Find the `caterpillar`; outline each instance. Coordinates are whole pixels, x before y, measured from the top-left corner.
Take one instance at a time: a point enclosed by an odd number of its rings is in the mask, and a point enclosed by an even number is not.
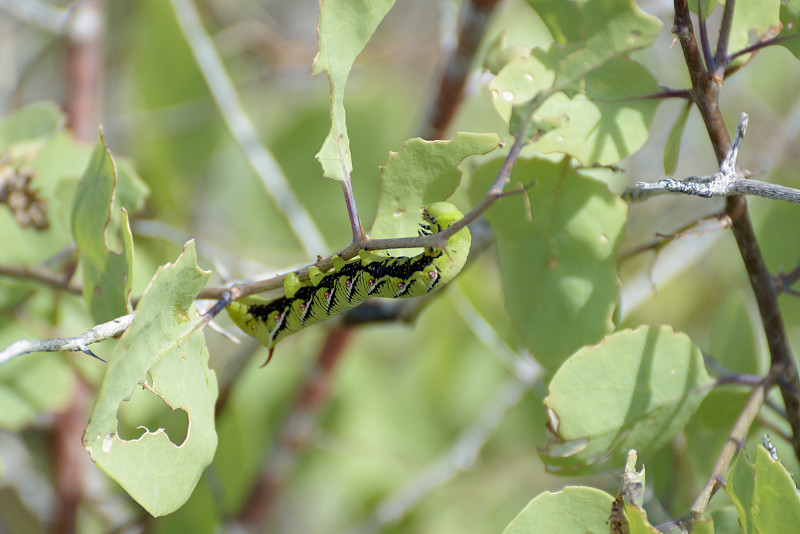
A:
[[[419,255],[393,257],[386,254],[361,251],[358,256],[346,261],[335,255],[333,259],[334,269],[324,273],[312,267],[309,273],[310,280],[301,282],[294,273],[287,276],[284,285],[284,296],[272,300],[258,297],[245,297],[227,305],[227,312],[237,326],[269,348],[269,355],[263,366],[271,360],[275,345],[284,338],[302,329],[338,315],[374,297],[402,298],[420,296],[437,291],[449,282],[461,271],[469,252],[471,237],[468,228],[463,228],[449,238],[445,249],[427,248]],[[455,206],[447,202],[436,202],[423,209],[424,222],[420,226],[421,236],[442,231],[464,217]]]

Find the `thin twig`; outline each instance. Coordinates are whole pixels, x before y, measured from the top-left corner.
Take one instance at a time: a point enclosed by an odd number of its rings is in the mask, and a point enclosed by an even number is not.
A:
[[[372,251],[399,248],[409,248],[430,247],[444,249],[450,237],[474,221],[503,196],[503,189],[508,182],[512,170],[527,139],[525,134],[534,114],[541,104],[552,93],[548,91],[541,94],[534,99],[529,112],[521,122],[519,132],[496,178],[479,204],[453,225],[439,232],[424,236],[402,238],[374,239],[367,237],[363,243],[352,243],[339,251],[313,264],[294,271],[300,280],[308,280],[310,267],[316,267],[325,272],[333,268],[333,257],[338,256],[345,260],[355,257],[362,250]],[[268,279],[249,283],[238,284],[225,288],[206,288],[199,293],[198,299],[225,299],[229,302],[247,296],[283,287],[284,280],[289,273],[284,273]],[[220,301],[207,316],[219,311],[227,304]]]
[[[111,338],[125,331],[131,324],[135,314],[132,313],[96,326],[81,335],[69,338],[61,338],[38,340],[19,340],[0,352],[0,366],[12,359],[25,354],[40,352],[83,352],[97,358],[88,348],[88,345]]]
[[[0,265],[0,277],[5,276],[22,280],[29,280],[44,284],[54,288],[67,291],[74,294],[81,295],[83,290],[79,284],[47,269],[42,266],[34,266],[30,267],[24,266],[8,266]]]
[[[712,175],[699,177],[692,176],[682,180],[674,179],[664,179],[654,182],[639,182],[624,192],[622,198],[630,202],[645,200],[653,196],[668,193],[677,193],[697,196],[705,198],[718,197],[727,197],[742,194],[752,195],[770,199],[779,200],[800,204],[800,190],[780,185],[759,181],[744,177],[737,169],[737,162],[738,152],[744,137],[747,125],[747,114],[742,114],[737,129],[737,133],[728,153],[717,172]]]
[[[249,163],[260,179],[266,191],[282,214],[308,255],[313,258],[321,251],[327,250],[324,238],[311,216],[294,194],[276,160],[260,140],[254,124],[246,112],[218,53],[212,41],[204,29],[196,8],[192,0],[170,0],[182,31],[221,115],[235,141],[239,144],[246,156]]]
[[[19,20],[32,25],[40,29],[56,35],[62,34],[66,31],[67,25],[72,14],[72,9],[65,9],[56,7],[49,3],[38,0],[0,0],[0,8]]]
[[[800,37],[800,34],[788,35],[778,36],[761,41],[732,54],[728,58],[728,63],[740,56],[754,52],[758,50]]]
[[[726,66],[726,61],[728,53],[728,47],[732,25],[736,1],[734,0],[727,0],[724,7],[715,56],[713,69],[708,72],[712,77],[722,80]]]
[[[711,52],[707,29],[706,19],[703,15],[702,10],[702,0],[697,0],[697,10],[699,22],[699,32],[703,55],[708,73],[714,69],[712,64],[714,60]]]
[[[668,234],[656,233],[656,239],[630,249],[620,252],[618,256],[618,261],[625,261],[643,252],[650,250],[659,251],[674,240],[700,236],[730,227],[730,221],[724,212],[717,212],[692,221],[684,225],[673,232]],[[709,220],[716,220],[715,224],[709,227],[693,231],[692,229]]]
[[[743,444],[749,429],[759,412],[765,398],[767,383],[762,381],[754,390],[742,412],[737,419],[706,483],[703,489],[690,509],[690,518],[697,519],[705,510],[711,498],[718,487],[719,480],[724,476],[731,462]]]

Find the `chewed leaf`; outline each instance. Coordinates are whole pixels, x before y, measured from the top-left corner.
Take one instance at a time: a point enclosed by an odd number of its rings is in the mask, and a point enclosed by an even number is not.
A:
[[[740,522],[746,532],[778,533],[795,531],[800,523],[800,495],[791,475],[780,461],[772,458],[769,451],[762,446],[757,446],[755,463],[750,462],[744,449],[740,451],[728,476],[725,490],[737,510]]]
[[[499,147],[499,137],[495,134],[458,133],[451,141],[427,141],[417,138],[406,141],[398,152],[391,152],[382,170],[382,186],[377,215],[370,235],[375,238],[386,237],[412,236],[416,234],[421,217],[420,208],[432,202],[445,199],[457,188],[462,174],[457,166],[466,158],[473,155],[483,155]]]
[[[362,50],[380,23],[393,5],[395,0],[325,0],[321,2],[319,29],[319,50],[315,59],[313,73],[327,72],[330,81],[331,101],[331,129],[317,157],[323,168],[324,175],[337,180],[347,180],[352,170],[352,164],[346,122],[344,103],[344,93],[346,82],[355,59]]]
[[[101,135],[78,186],[72,210],[72,232],[79,251],[83,276],[83,294],[93,318],[98,324],[126,314],[130,311],[129,298],[133,280],[133,244],[126,211],[122,209],[119,227],[121,249],[119,253],[112,251],[108,241],[108,228],[111,221],[116,179],[115,165]]]
[[[217,394],[216,374],[208,368],[208,354],[202,332],[192,333],[193,323],[199,320],[193,306],[194,297],[205,285],[209,275],[197,266],[194,243],[190,241],[175,263],[160,267],[139,302],[134,322],[115,348],[84,436],[84,445],[95,463],[118,483],[153,516],[160,516],[176,510],[188,499],[202,473],[212,460],[217,443],[214,421],[214,410]],[[185,411],[188,417],[188,433],[183,443],[176,446],[162,429],[147,431],[137,440],[124,440],[118,434],[118,414],[121,403],[129,398],[142,383],[172,408]]]
[[[583,348],[570,357],[555,374],[549,386],[549,393],[544,402],[549,417],[547,445],[539,452],[541,457],[550,470],[560,474],[575,475],[622,464],[629,449],[636,449],[642,457],[659,449],[686,425],[713,383],[706,371],[700,349],[684,334],[675,332],[667,326],[621,331],[606,337],[599,345]]]
[[[609,528],[607,522],[614,498],[606,493],[595,488],[568,486],[555,493],[545,492],[534,498],[504,530],[502,534],[548,534],[552,533],[567,534],[608,534]]]

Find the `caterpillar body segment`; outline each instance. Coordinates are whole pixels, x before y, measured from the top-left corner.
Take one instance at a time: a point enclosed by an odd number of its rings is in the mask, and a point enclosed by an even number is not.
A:
[[[445,249],[428,248],[418,255],[393,257],[382,253],[362,251],[358,256],[346,261],[338,257],[333,258],[334,268],[326,273],[317,270],[310,276],[311,280],[300,282],[296,275],[288,275],[285,282],[285,296],[273,299],[245,297],[227,306],[228,315],[243,331],[257,339],[271,351],[265,365],[270,361],[274,347],[280,340],[302,329],[338,315],[373,297],[402,298],[419,296],[434,292],[450,282],[461,270],[468,256],[471,240],[469,230],[465,227],[449,238]],[[463,217],[462,213],[449,202],[436,202],[426,207],[422,214],[426,222],[421,225],[423,233],[435,233],[448,228]]]

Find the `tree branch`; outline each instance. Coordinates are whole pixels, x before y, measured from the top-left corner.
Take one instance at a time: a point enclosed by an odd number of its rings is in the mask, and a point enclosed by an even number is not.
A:
[[[718,197],[726,197],[741,194],[752,195],[800,204],[800,190],[780,185],[763,182],[747,178],[738,172],[737,167],[738,151],[742,143],[747,124],[747,114],[742,114],[737,130],[737,134],[719,170],[713,175],[700,177],[692,176],[683,180],[671,179],[663,179],[656,182],[638,182],[623,193],[622,198],[630,202],[645,200],[653,196],[666,193],[679,193],[698,196],[705,198]]]
[[[792,429],[794,453],[800,459],[800,400],[796,393],[800,388],[796,363],[790,347],[777,299],[773,279],[763,259],[749,216],[745,197],[737,195],[727,197],[725,211],[731,220],[734,235],[757,302],[770,354],[771,372],[780,373],[783,377],[779,382],[783,399],[787,409],[787,419]],[[707,76],[699,59],[686,0],[674,0],[675,10],[675,32],[679,39],[692,83],[692,96],[703,119],[718,161],[721,166],[726,159],[730,141],[718,104],[718,99],[722,76]],[[727,34],[732,16],[733,0],[726,3],[718,54],[727,47]],[[716,65],[715,69],[719,70],[721,65]]]
[[[67,338],[60,338],[40,340],[19,340],[0,352],[0,366],[16,357],[31,353],[40,352],[81,352],[100,359],[88,349],[88,345],[111,338],[125,331],[131,324],[135,314],[131,313],[95,327],[78,336]]]
[[[480,42],[486,30],[491,15],[497,6],[500,0],[469,0],[463,4],[463,15],[458,40],[458,45],[448,59],[447,63],[441,74],[436,93],[431,103],[425,120],[422,137],[426,139],[443,139],[451,122],[462,101],[467,78]]]

